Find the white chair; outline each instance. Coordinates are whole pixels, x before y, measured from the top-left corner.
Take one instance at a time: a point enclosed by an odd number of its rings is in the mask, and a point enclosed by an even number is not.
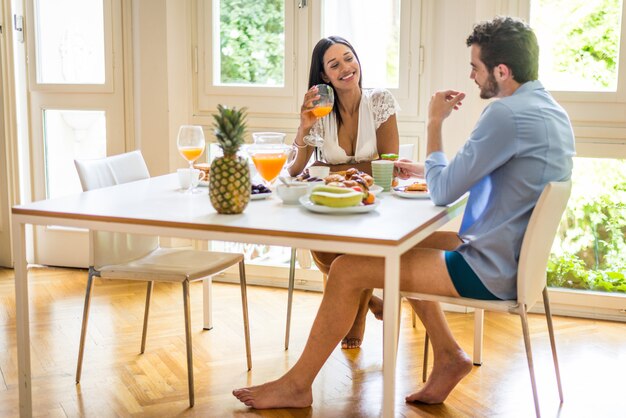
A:
[[[240,254],[174,249],[160,248],[158,237],[106,232],[90,231],[90,264],[85,299],[76,376],[76,384],[80,382],[84,348],[94,277],[148,281],[141,346],[141,354],[145,349],[150,303],[154,281],[182,283],[183,293],[188,377],[189,404],[194,406],[194,388],[189,296],[189,283],[208,277],[238,263],[239,267],[248,370],[251,370],[251,360],[244,257]],[[76,160],[75,164],[84,192],[100,188],[149,178],[149,172],[140,151],[133,152],[94,160]]]
[[[527,313],[542,295],[551,345],[559,395],[562,404],[563,396],[551,314],[546,281],[546,273],[547,263],[555,234],[568,201],[571,189],[571,181],[547,183],[532,213],[522,244],[519,260],[517,280],[517,300],[490,301],[459,297],[446,297],[421,293],[409,292],[402,292],[401,295],[408,298],[441,302],[478,308],[481,320],[474,323],[481,328],[479,336],[482,340],[482,310],[488,310],[504,312],[520,315],[534,400],[536,414],[539,418],[540,413],[527,317]]]

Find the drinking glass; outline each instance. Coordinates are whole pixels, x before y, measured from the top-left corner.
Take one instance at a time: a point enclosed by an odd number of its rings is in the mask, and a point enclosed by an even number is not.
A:
[[[314,107],[310,111],[316,118],[321,118],[329,114],[332,110],[334,103],[334,92],[332,86],[325,84],[318,84],[317,86],[319,98],[313,102]],[[323,145],[324,139],[316,133],[307,135],[303,139],[306,144],[316,147],[320,147]]]
[[[290,146],[284,144],[274,143],[259,143],[250,146],[247,150],[255,166],[257,171],[264,181],[265,185],[269,188],[271,188],[275,180],[279,175],[285,165],[292,150]]]
[[[193,163],[198,159],[205,149],[205,140],[201,126],[189,125],[182,125],[179,129],[177,140],[177,144],[178,150],[182,157],[188,161],[189,165],[189,172],[191,177],[193,171]],[[199,192],[190,177],[189,188],[184,192],[189,193],[194,193]]]

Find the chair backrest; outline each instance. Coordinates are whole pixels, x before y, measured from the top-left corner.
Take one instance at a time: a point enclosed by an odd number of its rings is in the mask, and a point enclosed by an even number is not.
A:
[[[404,158],[414,160],[414,152],[415,144],[400,144],[399,147],[399,152],[398,154],[399,158]]]
[[[149,178],[150,176],[145,162],[140,151],[135,151],[127,153],[93,160],[75,160],[75,164],[83,190],[87,191]],[[124,233],[98,232],[90,232],[90,264],[97,269],[105,265],[120,264],[139,258],[149,253],[158,247],[158,237],[128,234]]]
[[[571,180],[561,182],[551,182],[546,185],[533,211],[523,240],[520,254],[517,281],[518,301],[527,305],[528,310],[539,299],[546,284],[546,269],[549,256],[556,232],[569,198],[571,190]]]

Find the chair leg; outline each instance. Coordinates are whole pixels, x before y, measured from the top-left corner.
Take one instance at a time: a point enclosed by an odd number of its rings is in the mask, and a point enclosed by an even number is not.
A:
[[[202,280],[203,296],[203,330],[210,330],[213,328],[212,321],[212,275]]]
[[[88,275],[88,279],[85,293],[85,297],[80,339],[76,375],[75,380],[77,385],[80,381],[82,370],[82,366],[84,350],[84,346],[89,316],[91,298],[92,294],[93,284],[95,274],[91,267],[90,267]]]
[[[547,287],[544,287],[543,292],[543,297],[545,313],[548,326],[550,340],[553,357],[553,359],[558,388],[560,400],[561,403],[563,403],[563,394],[559,366],[558,362],[554,331]]]
[[[328,276],[325,274],[322,275],[323,283],[323,290],[325,290],[327,284]]]
[[[527,315],[526,307],[523,303],[520,306],[520,315],[525,346],[525,347],[530,375],[536,415],[538,418],[540,417],[540,413],[537,389],[532,354],[529,329]]]
[[[240,283],[242,299],[242,305],[244,326],[245,338],[246,351],[247,359],[247,366],[248,370],[251,370],[251,356],[250,335],[249,318],[248,314],[247,291],[247,286],[244,261],[240,261],[239,265]]]
[[[143,325],[141,347],[140,352],[142,355],[145,351],[148,323],[150,304],[154,286],[154,282],[150,280],[147,284],[146,301],[145,300],[144,318]]]
[[[427,378],[428,357],[429,353],[429,338],[428,333],[425,333],[424,354],[423,366],[422,379],[423,382],[426,382]]]
[[[291,251],[288,287],[288,296],[287,315],[286,319],[285,342],[285,350],[288,350],[290,335],[290,327],[292,307],[293,298],[293,294],[295,279],[295,270],[296,252],[296,248],[292,248]]]
[[[474,337],[473,360],[473,364],[476,366],[482,366],[483,338],[484,311],[485,310],[476,308],[474,311]]]
[[[192,350],[192,345],[190,313],[189,286],[188,280],[182,281],[183,293],[184,311],[185,325],[186,347],[187,361],[189,401],[190,407],[193,407],[195,402],[194,393],[193,365]]]

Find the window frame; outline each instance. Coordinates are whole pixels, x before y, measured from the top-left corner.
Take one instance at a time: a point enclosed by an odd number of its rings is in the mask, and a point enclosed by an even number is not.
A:
[[[194,15],[193,41],[194,45],[193,60],[193,91],[194,115],[209,115],[221,103],[227,103],[232,106],[247,107],[250,112],[267,113],[268,99],[277,113],[291,113],[295,111],[293,98],[296,93],[296,84],[295,70],[296,64],[295,51],[297,26],[296,9],[293,1],[285,0],[285,52],[284,85],[275,87],[247,85],[243,86],[222,86],[213,84],[213,59],[214,43],[212,19],[216,8],[217,0],[197,0],[194,5]]]
[[[322,32],[322,1],[312,2],[306,7],[296,8],[296,1],[285,0],[285,84],[283,88],[254,86],[218,86],[213,84],[213,43],[210,35],[213,31],[212,20],[215,0],[195,0],[192,15],[196,17],[192,23],[193,75],[193,110],[198,122],[206,121],[205,117],[210,115],[219,103],[228,103],[235,106],[246,106],[251,114],[295,117],[299,112],[302,97],[307,89],[309,64],[311,53]],[[422,22],[422,0],[401,0],[399,83],[398,89],[389,89],[400,105],[402,114],[417,118],[419,107],[419,89],[421,81],[423,61],[420,25],[412,25],[411,22]],[[271,112],[268,108],[268,97],[271,101]]]
[[[36,37],[34,25],[26,25],[27,37],[26,35],[27,49],[34,52],[27,57],[27,63],[32,61],[32,64],[27,65],[29,84],[29,89],[34,91],[54,93],[111,93],[115,91],[114,80],[114,67],[115,63],[114,54],[114,49],[113,28],[111,24],[113,17],[113,7],[112,0],[102,0],[103,10],[104,54],[105,78],[104,83],[99,84],[61,83],[39,83],[37,75],[37,62],[39,55],[35,41]],[[29,0],[29,6],[25,9],[28,14],[28,21],[34,22],[35,14],[35,0]]]

